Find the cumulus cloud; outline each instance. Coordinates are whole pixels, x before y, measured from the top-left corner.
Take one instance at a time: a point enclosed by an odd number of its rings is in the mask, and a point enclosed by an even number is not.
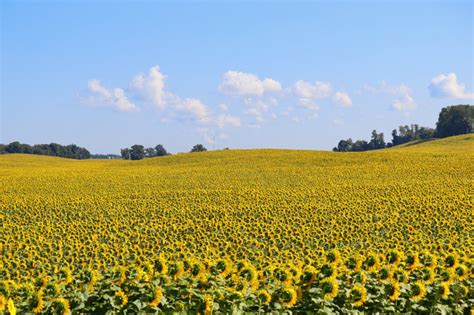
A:
[[[409,111],[415,109],[417,105],[413,98],[411,89],[404,84],[396,85],[391,85],[385,82],[386,81],[382,81],[376,86],[366,84],[363,89],[374,94],[384,94],[391,95],[396,97],[392,102],[392,107],[397,110],[402,111]]]
[[[291,89],[295,96],[299,98],[300,103],[305,107],[311,110],[317,110],[321,107],[315,103],[315,100],[320,99],[326,98],[330,96],[332,90],[332,86],[329,82],[325,82],[317,81],[313,83],[300,80],[295,82]]]
[[[266,117],[270,108],[274,107],[278,104],[278,100],[275,98],[267,98],[263,99],[259,98],[247,98],[243,101],[247,108],[243,113],[253,116],[258,124],[262,123],[266,121]]]
[[[330,95],[332,88],[330,83],[326,82],[316,81],[315,84],[300,80],[294,83],[293,90],[298,97],[308,99],[319,99],[327,97]]]
[[[347,93],[343,92],[336,92],[333,97],[333,101],[338,105],[342,106],[343,107],[351,107],[352,105],[352,101],[350,97]]]
[[[218,88],[220,92],[227,95],[238,96],[261,96],[267,93],[278,92],[282,90],[282,86],[278,81],[268,78],[262,80],[255,74],[236,71],[231,70],[224,73],[221,83]]]
[[[97,79],[93,79],[88,81],[88,91],[92,93],[92,98],[90,98],[90,101],[95,104],[110,106],[120,111],[130,112],[131,111],[138,111],[138,107],[127,98],[123,89],[119,88],[115,88],[112,90],[105,88]]]
[[[139,96],[145,100],[150,102],[160,108],[164,108],[166,105],[166,94],[164,88],[165,84],[164,83],[166,76],[160,71],[160,67],[157,65],[150,68],[147,75],[141,73],[135,76],[136,77],[132,80],[131,87]]]
[[[468,99],[474,99],[474,93],[465,91],[465,85],[457,82],[457,77],[455,73],[450,73],[446,75],[444,73],[434,77],[428,87],[431,97],[442,98]]]

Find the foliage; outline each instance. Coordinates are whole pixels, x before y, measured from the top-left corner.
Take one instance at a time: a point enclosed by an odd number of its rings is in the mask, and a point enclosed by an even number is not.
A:
[[[62,157],[66,158],[81,159],[86,159],[90,158],[90,152],[86,149],[73,144],[65,146],[56,143],[31,145],[27,144],[23,144],[17,141],[16,141],[6,145],[0,144],[0,154],[29,154],[44,155]]]
[[[438,120],[436,128],[436,133],[438,137],[446,137],[455,135],[471,133],[474,132],[474,105],[457,105],[455,106],[449,106],[441,110]]]
[[[110,314],[153,313],[280,313],[468,313],[474,297],[472,217],[473,202],[472,189],[474,150],[474,135],[464,135],[405,148],[349,154],[336,154],[329,152],[274,150],[223,150],[200,154],[180,154],[164,159],[147,159],[136,162],[121,160],[93,160],[75,161],[36,156],[0,156],[1,187],[0,202],[0,308],[15,307],[17,314],[38,313]]]
[[[208,150],[201,144],[196,144],[190,151],[191,153],[196,152],[204,152]]]
[[[383,133],[377,134],[376,130],[373,129],[371,141],[367,142],[363,140],[358,140],[354,143],[352,139],[340,140],[337,146],[332,149],[336,152],[363,151],[379,149],[400,145],[411,141],[431,139],[435,137],[443,138],[455,135],[466,134],[474,132],[474,105],[458,105],[456,106],[449,106],[442,109],[439,115],[436,130],[428,127],[421,127],[416,124],[399,126],[399,130],[393,129],[392,134],[392,142],[385,144],[383,137]]]
[[[129,148],[125,148],[121,149],[121,155],[122,159],[129,160],[140,160],[144,158],[163,156],[170,155],[166,150],[161,144],[157,145],[155,148],[151,147],[146,148],[142,145],[137,145],[137,144]]]

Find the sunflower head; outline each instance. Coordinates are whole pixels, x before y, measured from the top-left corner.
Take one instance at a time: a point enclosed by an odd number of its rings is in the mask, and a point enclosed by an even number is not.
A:
[[[364,286],[358,285],[354,285],[356,286],[353,286],[349,293],[349,297],[355,307],[360,307],[364,304],[367,299],[367,291]]]
[[[271,300],[271,296],[269,292],[267,290],[263,289],[257,292],[257,297],[260,302],[260,303],[265,304],[269,304]]]
[[[284,287],[281,291],[280,296],[280,300],[282,303],[282,305],[288,308],[292,307],[296,304],[297,300],[297,293],[294,287]]]
[[[400,294],[400,284],[394,279],[390,279],[387,284],[386,284],[384,289],[386,294],[392,302],[393,302],[398,299],[398,298]]]
[[[123,307],[128,303],[128,298],[126,294],[121,290],[115,292],[116,304],[120,307],[122,308]]]
[[[418,281],[411,285],[410,297],[413,301],[417,302],[423,299],[427,293],[425,285],[420,281]]]
[[[339,286],[335,277],[331,277],[325,279],[320,283],[322,291],[324,295],[324,299],[328,300],[332,299],[336,297],[339,291]]]
[[[447,282],[441,282],[438,288],[438,291],[440,295],[443,300],[447,300],[449,298],[450,290],[450,284]]]

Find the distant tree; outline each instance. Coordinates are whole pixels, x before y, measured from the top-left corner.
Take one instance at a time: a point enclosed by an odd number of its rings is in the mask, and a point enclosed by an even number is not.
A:
[[[151,147],[144,149],[145,153],[145,157],[148,158],[156,156],[156,152],[155,148]]]
[[[352,151],[365,151],[369,149],[369,144],[364,140],[358,140],[353,144],[351,152]]]
[[[429,139],[434,138],[436,134],[436,130],[432,128],[425,127],[421,127],[418,132],[418,135],[420,139]]]
[[[190,152],[203,152],[208,150],[201,144],[198,144],[194,146],[193,147]]]
[[[368,146],[370,150],[381,149],[385,147],[384,134],[382,133],[377,133],[377,131],[373,129],[372,134],[371,140],[368,145]]]
[[[132,146],[130,152],[130,159],[133,160],[140,160],[144,158],[145,156],[145,152],[144,147],[145,146],[136,144]]]
[[[439,115],[438,121],[436,127],[436,136],[441,138],[455,135],[471,133],[474,132],[474,105],[457,105],[455,106],[449,106],[442,109]]]
[[[22,146],[20,142],[17,141],[9,143],[4,150],[8,153],[22,153]]]
[[[2,147],[0,153],[19,153],[28,154],[47,155],[78,159],[85,159],[90,158],[90,152],[86,149],[73,144],[66,146],[61,145],[56,143],[46,144],[38,144],[32,146],[28,144],[23,144],[17,141],[16,141],[6,145],[1,145]]]
[[[4,150],[6,149],[6,145],[2,144],[0,144],[0,154],[3,154],[8,153]]]
[[[337,152],[347,152],[352,150],[353,142],[351,138],[350,138],[346,140],[340,140],[337,147],[335,148]]]
[[[162,146],[164,145],[159,144],[155,147],[156,155],[157,156],[165,156],[171,154],[169,153],[168,153],[166,149]]]
[[[128,148],[123,148],[122,150],[121,148],[121,153],[122,159],[129,160],[130,160],[130,149]]]

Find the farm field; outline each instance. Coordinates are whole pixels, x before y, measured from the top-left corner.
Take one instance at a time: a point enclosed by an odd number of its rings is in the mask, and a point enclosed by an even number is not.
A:
[[[249,312],[314,313],[402,312],[439,313],[447,312],[470,313],[474,300],[474,231],[473,218],[474,138],[472,134],[370,152],[338,153],[330,152],[262,149],[256,150],[231,150],[175,155],[138,161],[108,160],[75,160],[33,155],[0,155],[0,312],[63,314],[166,313],[174,312],[210,314]]]

